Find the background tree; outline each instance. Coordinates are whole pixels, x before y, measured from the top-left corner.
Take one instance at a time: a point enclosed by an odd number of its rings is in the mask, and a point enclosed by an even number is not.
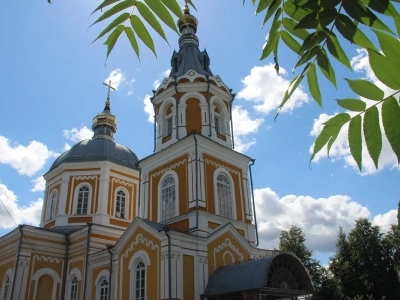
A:
[[[355,298],[359,296],[364,297],[361,299],[368,299],[368,295],[374,299],[380,299],[385,296],[388,299],[399,299],[400,287],[395,270],[393,266],[393,260],[391,256],[393,252],[391,244],[387,243],[378,226],[373,226],[369,220],[363,218],[356,221],[356,225],[347,238],[342,229],[340,229],[338,237],[336,254],[331,258],[330,269],[339,283],[344,297]]]
[[[397,0],[251,0],[258,14],[264,13],[263,25],[270,21],[270,28],[268,37],[262,52],[261,60],[273,55],[276,71],[279,72],[279,58],[278,47],[281,41],[299,57],[293,69],[304,66],[301,72],[291,82],[277,111],[277,115],[302,81],[306,78],[312,98],[322,107],[323,101],[318,79],[324,76],[335,88],[337,80],[335,73],[336,66],[331,64],[331,57],[352,71],[352,67],[342,45],[345,39],[356,47],[365,49],[368,53],[372,70],[378,79],[393,91],[387,94],[375,84],[363,79],[350,80],[346,79],[349,86],[361,99],[351,96],[337,101],[338,105],[347,111],[336,115],[326,122],[322,131],[316,140],[310,161],[326,146],[328,154],[342,127],[349,122],[348,140],[351,153],[361,171],[362,163],[363,137],[368,152],[377,167],[382,148],[382,134],[386,135],[393,151],[400,163],[400,108],[398,98],[400,90],[400,57],[399,50],[400,15],[396,8]],[[155,46],[145,24],[153,28],[162,38],[166,39],[162,23],[178,33],[177,27],[172,14],[184,21],[183,14],[177,0],[104,0],[92,13],[106,10],[92,25],[114,17],[110,24],[104,28],[95,40],[106,36],[107,58],[121,34],[125,34],[137,56],[140,56],[138,38],[156,54]],[[371,106],[365,99],[375,101]],[[192,0],[186,0],[185,1],[194,7]],[[378,39],[370,39],[373,34]]]
[[[305,245],[306,237],[300,226],[292,225],[288,231],[282,230],[280,234],[279,247],[279,252],[289,252],[297,256],[309,273],[317,292],[314,295],[315,298],[329,299],[333,300],[340,299],[340,294],[338,290],[336,282],[331,273],[322,266],[321,266],[320,262],[312,257],[312,250],[309,250]]]

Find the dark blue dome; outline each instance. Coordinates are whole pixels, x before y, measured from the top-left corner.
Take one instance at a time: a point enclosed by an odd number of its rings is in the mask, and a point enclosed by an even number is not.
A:
[[[118,144],[111,140],[106,138],[98,138],[94,139],[81,141],[59,156],[53,164],[50,169],[51,170],[63,163],[70,162],[79,162],[102,161],[109,161],[124,166],[137,169],[139,161],[135,153],[125,146]]]

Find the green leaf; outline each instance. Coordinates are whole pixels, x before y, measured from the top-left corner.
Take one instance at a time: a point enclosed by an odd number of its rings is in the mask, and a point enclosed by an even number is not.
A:
[[[286,103],[297,88],[298,86],[301,82],[303,80],[305,71],[303,71],[301,75],[295,77],[291,82],[288,87],[286,91],[283,99],[281,103],[278,108],[275,118],[276,119],[280,112],[280,111]],[[306,68],[304,70],[308,69],[308,66],[306,66]]]
[[[160,19],[163,22],[169,27],[179,34],[179,32],[177,28],[177,26],[173,18],[169,12],[162,3],[158,0],[159,1],[149,0],[144,0],[144,1],[147,5]]]
[[[342,14],[338,14],[340,15],[336,18],[335,25],[335,26],[342,36],[348,40],[352,43],[354,43],[359,46],[364,48],[371,49],[375,51],[377,51],[374,45],[373,44],[366,36],[348,17]]]
[[[386,58],[399,70],[400,66],[400,55],[399,51],[400,47],[400,41],[392,36],[376,30],[374,31],[377,36],[382,50]]]
[[[299,22],[295,28],[296,29],[301,28],[308,29],[312,29],[316,28],[319,22],[318,21],[317,16],[318,12],[314,11],[316,12],[312,12],[306,16],[301,20]]]
[[[182,8],[179,5],[177,1],[178,0],[161,0],[161,2],[180,19],[184,21],[185,19],[184,17]],[[154,1],[156,0],[152,0]]]
[[[310,92],[315,101],[317,102],[320,107],[322,107],[322,99],[319,87],[316,71],[316,68],[314,64],[311,64],[309,69],[307,73],[307,79]]]
[[[393,4],[390,1],[389,3],[388,10],[384,13],[387,15],[392,17],[395,23],[396,28],[397,32],[397,35],[400,36],[400,15],[397,11]]]
[[[327,46],[328,50],[332,56],[340,62],[351,70],[352,70],[352,68],[349,60],[346,54],[343,50],[339,42],[336,37],[332,32],[328,37],[327,42]]]
[[[331,65],[328,57],[326,53],[325,49],[321,49],[321,50],[317,55],[317,63],[325,77],[336,87],[336,79],[334,70]]]
[[[134,31],[147,47],[149,47],[155,55],[156,57],[155,47],[150,35],[144,25],[142,21],[136,15],[132,15],[130,18],[131,24]]]
[[[364,117],[363,124],[364,135],[368,151],[377,169],[378,165],[379,158],[382,148],[382,138],[379,120],[379,114],[378,110],[376,106],[371,106],[366,112]]]
[[[361,124],[361,116],[357,115],[350,120],[348,135],[348,139],[350,150],[350,151],[358,166],[360,171],[361,171],[362,163],[362,145]]]
[[[382,121],[385,133],[386,136],[393,150],[397,157],[398,163],[399,165],[400,161],[400,109],[398,101],[394,97],[390,97],[383,102],[382,109]]]
[[[168,43],[167,39],[162,27],[154,15],[150,10],[144,3],[139,1],[137,4],[137,8],[140,14],[149,25]]]
[[[91,14],[92,14],[98,11],[99,10],[101,10],[107,6],[108,6],[116,2],[121,1],[119,0],[106,0],[100,4]]]
[[[274,0],[260,0],[260,1],[256,9],[256,14],[257,14],[266,9],[273,1]],[[277,2],[277,0],[274,1]],[[254,2],[253,3],[254,5]]]
[[[279,8],[280,8],[281,1],[282,0],[274,0],[274,1],[268,9],[268,10],[265,17],[264,16],[263,25],[264,25],[277,10]],[[275,16],[275,20],[277,17],[277,13]],[[281,9],[280,9],[280,13],[281,13]]]
[[[134,0],[125,0],[115,5],[111,8],[105,12],[92,24],[89,26],[92,26],[97,23],[102,21],[119,12],[123,10],[136,5],[138,1]]]
[[[106,41],[104,43],[107,47],[107,57],[108,57],[114,47],[115,44],[117,40],[121,34],[125,27],[124,25],[118,25],[114,30],[108,37]]]
[[[345,113],[340,114],[336,115],[330,119],[326,123],[325,121],[324,127],[321,132],[316,139],[314,146],[312,155],[309,162],[311,162],[317,153],[328,143],[328,154],[329,156],[329,151],[333,143],[336,139],[343,125],[348,122],[350,118],[349,114]]]
[[[360,112],[365,110],[366,108],[366,104],[364,101],[357,99],[346,99],[340,100],[338,99],[337,101],[338,105],[347,110]]]
[[[280,34],[281,34],[281,37],[285,44],[293,51],[297,54],[299,54],[301,53],[300,48],[301,48],[300,44],[287,32],[288,31],[282,30]]]
[[[300,21],[310,13],[310,10],[305,9],[294,4],[290,1],[285,1],[284,4],[284,9],[285,13],[295,20],[298,21]]]
[[[325,27],[331,23],[336,17],[338,13],[335,7],[332,8],[323,10],[323,11],[319,13],[318,19],[320,24],[324,27]]]
[[[284,27],[288,32],[297,37],[303,40],[304,40],[309,36],[309,32],[305,29],[294,29],[298,23],[295,20],[287,18],[283,18],[283,22],[282,23]]]
[[[103,36],[114,28],[118,25],[127,20],[130,16],[130,14],[126,12],[127,13],[124,13],[119,16],[106,27],[97,37],[92,43],[94,42]]]
[[[342,2],[343,3],[343,7],[348,14],[353,18],[358,21],[372,28],[373,28],[393,33],[382,21],[378,19],[376,15],[370,10],[367,7],[363,6],[358,2],[360,0],[347,0]]]
[[[361,0],[361,4],[362,3],[372,9],[382,14],[385,13],[388,8],[390,2],[388,1],[390,0]]]
[[[294,68],[294,69],[307,62],[313,58],[315,56],[321,51],[321,47],[318,45],[309,50],[304,53],[296,64]]]
[[[374,84],[369,81],[361,79],[357,80],[355,80],[345,79],[349,85],[352,90],[359,95],[365,98],[378,101],[382,100],[384,96],[384,92]]]
[[[197,11],[197,9],[191,0],[187,0],[185,1],[189,4]]]
[[[125,33],[128,38],[129,41],[137,56],[139,59],[139,47],[134,33],[131,27],[125,27]]]
[[[324,31],[316,31],[311,34],[305,39],[301,48],[302,52],[303,51],[307,50],[317,45],[325,39],[326,39],[327,35],[328,34]]]
[[[400,90],[400,73],[394,65],[384,56],[374,51],[368,50],[369,57],[369,61],[372,69],[377,78],[384,84],[389,87],[395,90]]]
[[[268,57],[274,49],[276,49],[278,44],[280,35],[277,33],[276,33],[273,35],[268,37],[266,44],[263,49],[262,55],[260,59],[261,60],[262,60]]]

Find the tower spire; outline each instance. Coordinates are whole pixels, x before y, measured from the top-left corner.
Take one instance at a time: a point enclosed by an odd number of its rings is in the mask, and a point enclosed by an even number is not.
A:
[[[111,90],[117,90],[111,84],[111,80],[108,83],[104,82],[102,84],[108,87],[107,98],[103,112],[99,113],[93,118],[92,127],[94,134],[92,139],[101,138],[106,138],[112,140],[114,139],[113,136],[117,129],[117,120],[115,116],[111,114],[110,101],[110,94]]]

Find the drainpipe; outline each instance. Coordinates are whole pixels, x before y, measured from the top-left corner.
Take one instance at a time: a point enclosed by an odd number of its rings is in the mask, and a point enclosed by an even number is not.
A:
[[[66,243],[66,247],[64,263],[63,278],[61,290],[61,300],[64,300],[65,298],[66,281],[67,275],[67,271],[69,258],[68,254],[69,250],[70,242],[68,234],[65,234]]]
[[[176,139],[179,140],[178,127],[179,129],[178,122],[178,94],[177,85],[178,87],[177,77],[175,76],[172,78],[174,79],[175,97],[175,111],[176,117],[175,115],[176,129]]]
[[[251,166],[253,166],[255,162],[255,159],[251,159],[251,163],[249,166],[250,181],[251,187],[251,191],[253,207],[254,217],[255,222],[256,240],[256,246],[260,245],[259,244],[258,230],[257,221],[255,205],[254,193],[253,188],[253,184],[252,175]]]
[[[113,263],[112,259],[112,255],[111,250],[114,246],[107,246],[107,249],[110,255],[109,270],[109,281],[108,296],[108,300],[111,300],[111,295],[112,279],[112,263]]]
[[[141,186],[141,176],[142,170],[139,166],[138,164],[137,166],[139,170],[139,180],[138,195],[138,212],[137,212],[139,216],[140,210],[140,202]]]
[[[14,273],[13,278],[12,286],[11,291],[10,299],[13,300],[14,289],[15,285],[16,277],[18,268],[20,252],[21,251],[22,241],[23,233],[22,229],[24,225],[19,225],[18,228],[20,232],[20,238],[17,252],[17,256]]]
[[[209,76],[207,73],[205,76],[207,80],[207,96],[208,108],[209,124],[209,137],[213,136],[212,135],[211,122],[211,108],[209,96],[210,83]]]
[[[151,101],[153,105],[154,114],[153,119],[154,117],[154,131],[153,129],[154,133],[153,132],[154,139],[154,148],[153,152],[157,151],[156,150],[156,106],[153,102],[154,101],[152,101],[155,95],[156,91],[154,90],[152,90],[153,94],[153,97],[150,97],[150,101]]]
[[[83,300],[85,300],[86,299],[87,283],[88,264],[89,254],[90,239],[91,229],[92,223],[87,222],[88,229],[87,244],[86,255],[85,272],[84,283]]]
[[[229,90],[232,97],[232,99],[230,103],[230,114],[231,130],[232,147],[233,149],[235,148],[234,139],[233,127],[232,114],[232,108],[233,102],[235,98],[236,94],[234,92],[232,95],[231,91],[232,91],[231,89]]]
[[[171,230],[170,229],[167,224],[163,228],[164,231],[168,239],[168,289],[169,287],[168,295],[168,299],[171,300],[172,298],[172,284],[171,265],[171,242],[170,235],[167,233]]]

